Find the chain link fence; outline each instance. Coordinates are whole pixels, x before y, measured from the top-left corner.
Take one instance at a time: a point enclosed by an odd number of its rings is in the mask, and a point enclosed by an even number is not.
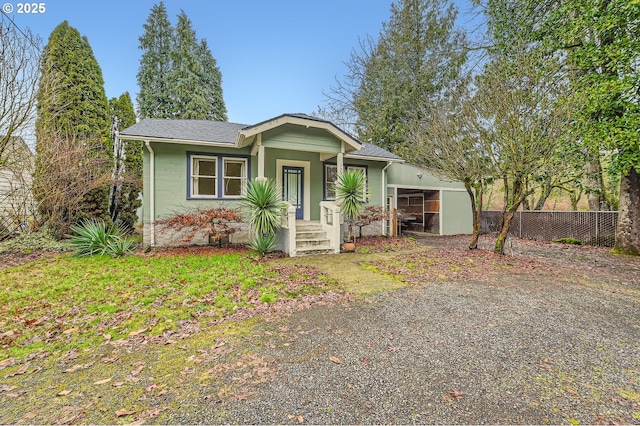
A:
[[[615,235],[618,218],[618,212],[612,211],[517,211],[512,221],[509,231],[509,235],[545,241],[552,241],[560,239],[572,239],[577,240],[586,245],[612,247],[615,243]],[[501,211],[483,211],[481,229],[483,233],[499,232]]]

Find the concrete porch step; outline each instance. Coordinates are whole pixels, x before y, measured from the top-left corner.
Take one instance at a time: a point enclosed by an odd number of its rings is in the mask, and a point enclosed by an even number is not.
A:
[[[316,255],[325,254],[330,254],[336,252],[331,248],[330,241],[327,237],[326,233],[322,228],[320,222],[298,221],[296,223],[296,252],[298,256]]]
[[[296,239],[299,240],[307,240],[322,239],[326,238],[326,232],[322,230],[309,230],[305,231],[297,231],[296,235]]]
[[[325,254],[330,254],[334,253],[333,249],[328,245],[310,246],[303,247],[297,246],[297,255],[300,256],[318,255]]]
[[[296,241],[297,247],[304,247],[313,246],[313,247],[325,245],[326,247],[330,246],[330,240],[326,238],[308,239],[300,239],[296,238]]]

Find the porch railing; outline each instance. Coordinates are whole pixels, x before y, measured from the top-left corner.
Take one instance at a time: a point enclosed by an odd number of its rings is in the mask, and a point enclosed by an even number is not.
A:
[[[330,241],[330,245],[335,253],[340,253],[341,239],[341,220],[340,207],[335,203],[328,201],[321,201],[320,206],[321,211],[320,218],[321,225]]]
[[[280,245],[282,245],[283,251],[293,257],[296,256],[296,207],[286,201],[282,211],[282,220],[281,227],[283,232],[280,233],[281,237]]]

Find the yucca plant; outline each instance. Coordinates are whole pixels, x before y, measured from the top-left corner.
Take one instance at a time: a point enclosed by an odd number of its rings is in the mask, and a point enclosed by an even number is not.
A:
[[[279,189],[273,180],[255,180],[248,183],[246,194],[243,198],[244,205],[249,215],[249,222],[253,236],[252,240],[256,245],[260,245],[269,240],[267,237],[272,236],[272,243],[268,251],[271,251],[275,245],[275,237],[281,226],[282,214],[282,209],[286,206],[281,198],[281,194]],[[265,252],[259,254],[264,255]]]
[[[367,197],[365,189],[366,179],[363,172],[356,170],[347,170],[339,174],[335,183],[336,202],[340,207],[345,219],[349,224],[349,238],[351,241],[352,235],[353,221],[362,214]]]
[[[269,253],[273,251],[277,244],[277,234],[253,234],[249,246],[250,248],[255,251],[262,257]]]
[[[124,236],[123,237],[112,240],[109,244],[107,251],[107,253],[114,257],[121,257],[133,252],[136,248],[136,244],[135,239]]]
[[[135,244],[132,240],[126,237],[127,229],[123,226],[107,225],[104,221],[93,219],[84,221],[71,227],[73,234],[67,236],[69,239],[69,243],[74,250],[76,256],[83,257],[81,256],[101,255],[108,254],[117,257],[133,251]]]

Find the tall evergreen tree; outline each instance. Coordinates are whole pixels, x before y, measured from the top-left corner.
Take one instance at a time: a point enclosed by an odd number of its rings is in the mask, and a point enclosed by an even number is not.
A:
[[[114,180],[111,190],[109,213],[114,223],[120,223],[132,230],[136,224],[137,218],[136,210],[141,206],[139,195],[142,190],[142,172],[143,162],[142,141],[122,140],[117,137],[119,131],[136,123],[136,118],[133,105],[129,93],[125,92],[118,98],[113,98],[109,101],[112,120],[112,135],[114,142],[113,156],[114,160]]]
[[[210,107],[207,101],[207,94],[202,84],[202,77],[204,73],[204,68],[197,51],[198,45],[195,32],[187,15],[182,11],[178,17],[173,48],[171,55],[171,60],[174,65],[168,76],[168,88],[173,98],[173,114],[174,118],[193,119],[203,119],[208,118],[207,113]]]
[[[139,39],[139,47],[144,52],[141,58],[137,79],[140,90],[137,96],[138,111],[140,118],[170,118],[174,117],[172,98],[167,86],[167,79],[172,70],[171,54],[174,32],[168,17],[166,8],[162,0],[158,5],[154,5],[144,27],[145,32]]]
[[[140,38],[140,47],[144,52],[141,59],[138,80],[140,91],[138,95],[139,112],[140,118],[167,118],[227,120],[227,113],[223,98],[220,71],[205,40],[198,42],[191,22],[183,10],[179,15],[175,30],[170,24],[163,2],[153,7],[147,22],[144,26],[145,32]]]
[[[43,53],[38,95],[36,131],[37,140],[36,147],[39,154],[43,151],[51,152],[50,146],[44,147],[43,145],[55,143],[62,138],[90,148],[91,161],[104,167],[108,166],[112,144],[109,134],[110,120],[108,104],[104,89],[104,82],[101,71],[87,38],[83,36],[65,20],[53,30]],[[72,223],[84,217],[99,218],[108,220],[108,185],[98,185],[85,195],[79,205],[66,209],[61,218],[62,224],[52,224],[62,226],[66,223]],[[47,204],[47,196],[49,192],[47,170],[37,166],[35,187],[41,189],[34,191],[45,219],[56,207]],[[83,173],[86,164],[76,164],[78,174]],[[91,174],[101,174],[96,168]]]
[[[111,148],[109,133],[110,119],[102,72],[87,38],[80,35],[77,29],[70,26],[65,20],[53,30],[45,47],[42,60],[40,89],[38,93],[37,130],[46,133],[56,132],[75,136],[81,140],[95,138],[99,138],[107,148]]]
[[[454,28],[457,10],[449,0],[399,0],[391,6],[390,22],[384,23],[378,40],[371,39],[361,43],[360,50],[352,52],[351,58],[347,65],[349,70],[344,82],[333,88],[329,103],[329,113],[334,116],[345,116],[345,110],[350,110],[358,137],[394,151],[406,140],[410,122],[421,115],[419,101],[436,96],[457,76],[466,57],[463,47],[464,34]]]
[[[207,118],[219,121],[228,121],[227,110],[223,99],[222,82],[222,75],[212,54],[205,39],[203,39],[198,46],[196,52],[202,65],[203,71],[201,78],[201,85],[205,90],[207,102],[210,106],[209,115]]]

